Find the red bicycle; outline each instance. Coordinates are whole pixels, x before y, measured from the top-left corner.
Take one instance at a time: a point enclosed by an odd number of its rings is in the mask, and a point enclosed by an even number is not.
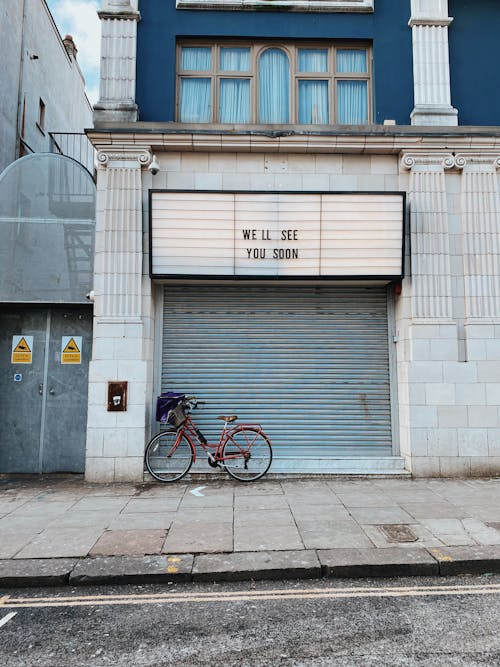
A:
[[[169,423],[171,428],[160,432],[149,441],[145,453],[145,463],[150,474],[156,479],[163,482],[175,482],[187,474],[196,458],[196,444],[200,445],[208,457],[208,463],[212,468],[222,467],[227,473],[238,481],[249,482],[257,480],[267,473],[272,461],[272,445],[259,424],[241,424],[230,427],[237,419],[237,415],[218,416],[224,423],[218,443],[210,444],[190,416],[190,412],[203,402],[192,396],[177,395],[170,392],[158,398],[159,404],[162,397],[168,397],[163,406],[170,406],[174,400],[176,405],[170,409],[157,407],[157,420]]]

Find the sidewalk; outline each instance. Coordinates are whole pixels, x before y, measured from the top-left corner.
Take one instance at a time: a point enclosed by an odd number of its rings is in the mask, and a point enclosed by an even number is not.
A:
[[[135,485],[129,484],[99,485],[85,484],[80,478],[0,479],[0,587],[42,585],[262,579],[418,575],[500,572],[500,479],[442,480],[316,478],[296,480],[266,480],[247,485],[226,480]]]

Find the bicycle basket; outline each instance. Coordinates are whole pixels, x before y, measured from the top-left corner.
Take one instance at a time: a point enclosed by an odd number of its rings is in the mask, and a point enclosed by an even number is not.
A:
[[[165,422],[172,423],[169,418],[169,413],[175,410],[178,406],[182,409],[180,403],[185,396],[184,394],[173,392],[166,392],[158,396],[156,408],[156,420],[160,422]]]
[[[187,417],[183,407],[182,403],[179,403],[176,407],[168,412],[167,418],[167,422],[175,428],[179,427],[183,424]]]

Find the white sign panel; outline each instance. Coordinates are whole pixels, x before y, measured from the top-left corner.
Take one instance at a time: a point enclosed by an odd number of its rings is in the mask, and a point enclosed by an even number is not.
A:
[[[153,192],[151,218],[152,248],[152,277],[186,276],[249,277],[362,277],[392,279],[402,276],[404,196],[400,194],[328,194]]]

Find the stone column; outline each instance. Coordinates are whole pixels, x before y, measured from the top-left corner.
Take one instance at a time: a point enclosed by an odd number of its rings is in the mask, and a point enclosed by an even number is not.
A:
[[[466,324],[485,323],[490,324],[495,318],[500,322],[500,197],[498,187],[497,171],[500,167],[500,156],[496,154],[469,154],[457,155],[455,160],[457,168],[462,169],[462,221],[465,297]]]
[[[454,157],[450,154],[405,154],[402,160],[402,167],[410,170],[409,198],[411,221],[411,265],[412,287],[412,314],[414,319],[422,318],[427,319],[431,318],[450,321],[452,316],[450,250],[445,179],[445,170],[454,167]]]
[[[458,453],[456,430],[445,426],[445,417],[455,409],[455,388],[449,372],[449,364],[458,364],[458,331],[453,315],[449,222],[445,177],[445,171],[454,167],[454,156],[446,153],[404,154],[401,163],[402,168],[410,170],[409,194],[411,245],[411,264],[402,291],[407,294],[408,308],[399,317],[397,324],[400,341],[398,348],[398,386],[400,418],[401,452],[413,474],[417,476],[452,474]]]
[[[101,22],[101,52],[100,85],[99,99],[94,106],[94,121],[96,125],[102,122],[133,122],[137,120],[138,114],[135,99],[136,77],[136,44],[137,22],[141,19],[138,10],[138,0],[103,0],[103,8],[99,15]]]
[[[448,15],[448,0],[411,0],[412,15],[408,25],[412,28],[413,52],[414,89],[414,100],[415,106],[411,116],[412,125],[433,126],[437,125],[454,126],[458,125],[458,111],[451,106],[450,74],[448,36],[448,27],[453,20]]]
[[[147,419],[147,397],[151,395],[152,344],[152,305],[148,293],[149,277],[143,275],[142,171],[151,162],[151,153],[148,147],[122,145],[109,147],[97,146],[98,174],[97,183],[96,238],[94,289],[94,335],[92,359],[89,370],[89,406],[87,431],[86,478],[90,481],[141,481],[143,473],[143,458]],[[128,404],[125,412],[110,412],[107,408],[107,396],[108,382],[128,382]]]

